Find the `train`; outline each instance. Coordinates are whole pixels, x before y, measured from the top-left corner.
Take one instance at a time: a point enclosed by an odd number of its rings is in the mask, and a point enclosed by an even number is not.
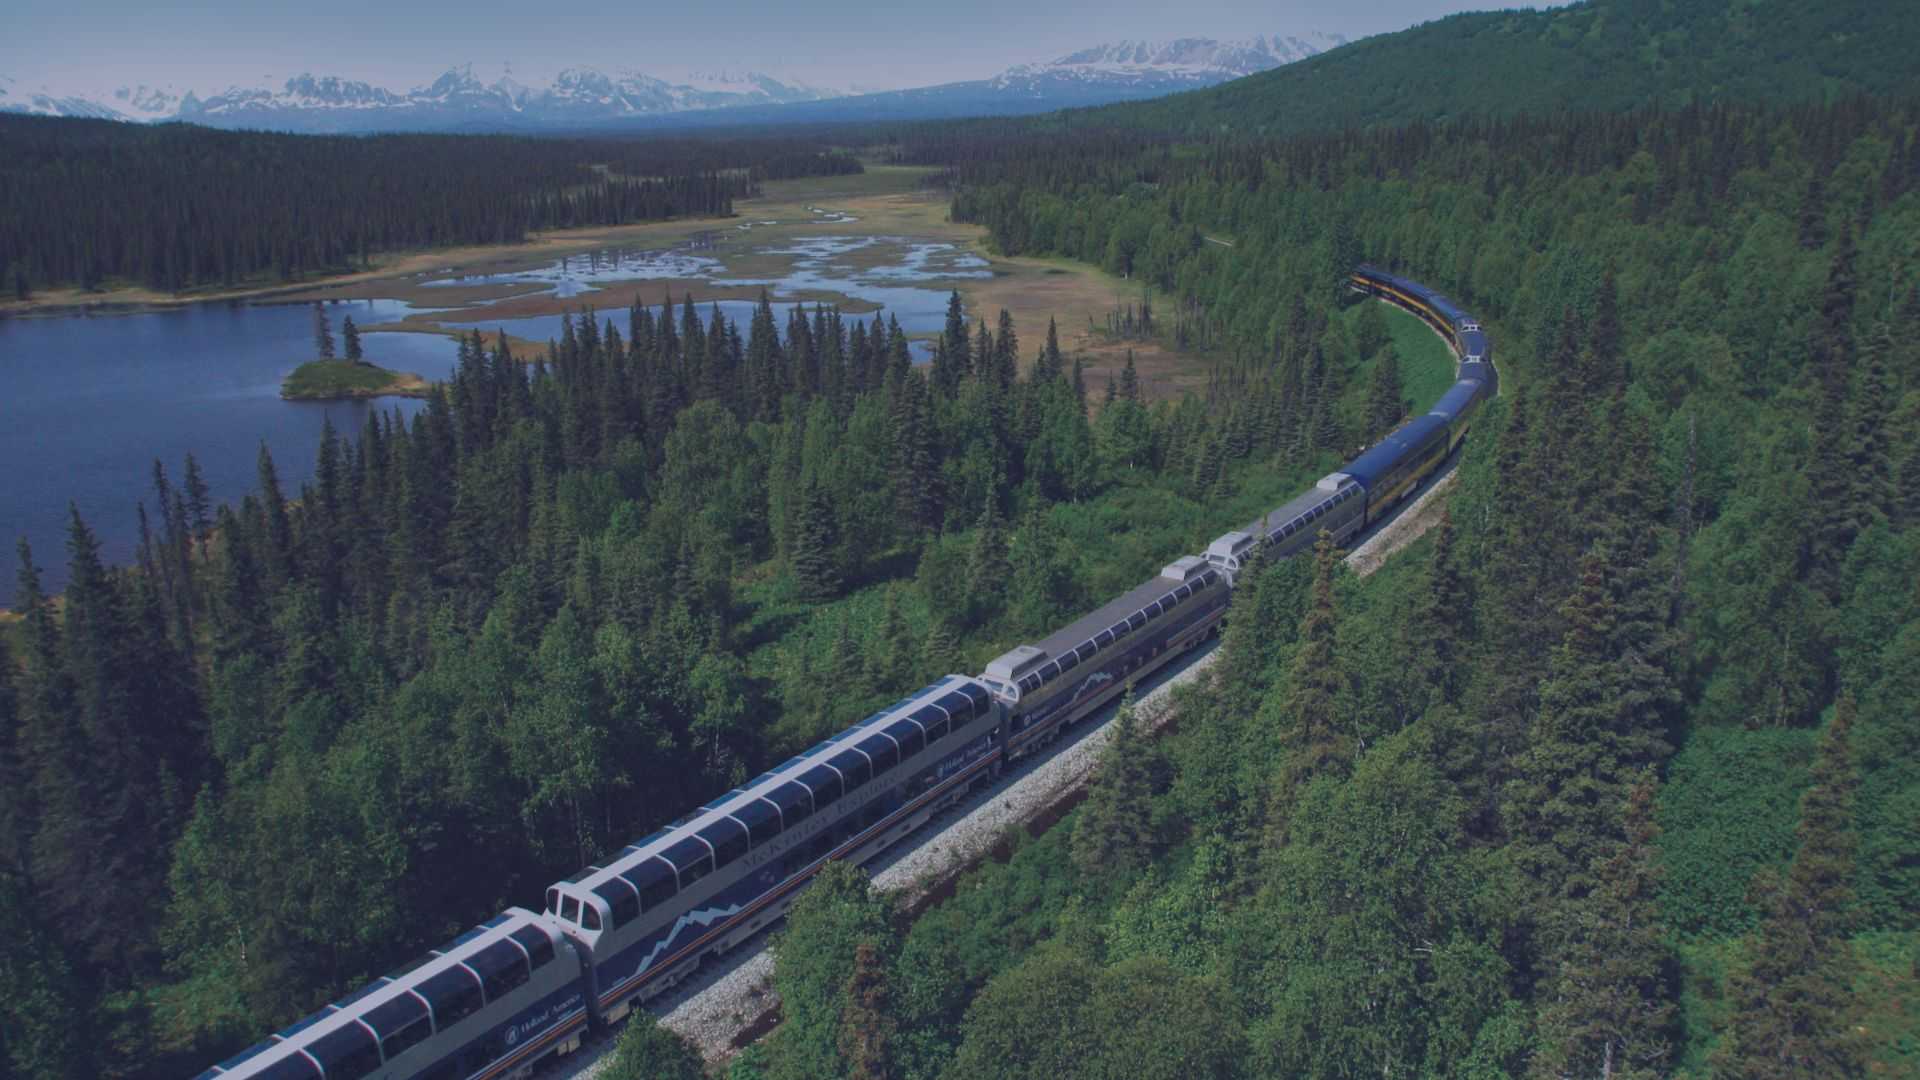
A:
[[[547,889],[541,912],[513,907],[425,956],[199,1074],[199,1078],[295,1080],[485,1080],[529,1074],[543,1059],[577,1050],[588,1031],[603,1030],[785,914],[816,872],[830,860],[869,861],[1014,763],[1039,751],[1167,663],[1219,633],[1237,579],[1260,554],[1282,559],[1313,545],[1323,532],[1341,545],[1389,514],[1458,449],[1483,404],[1498,391],[1489,340],[1477,321],[1435,289],[1364,264],[1349,275],[1352,290],[1414,313],[1444,338],[1457,357],[1457,380],[1431,411],[1412,419],[1305,492],[1252,523],[1164,566],[1159,574],[1037,642],[1015,646],[974,675],[947,675]]]

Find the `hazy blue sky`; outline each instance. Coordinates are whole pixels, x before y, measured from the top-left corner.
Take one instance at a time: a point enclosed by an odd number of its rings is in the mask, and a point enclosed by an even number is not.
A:
[[[301,73],[336,74],[401,89],[426,82],[453,65],[472,62],[477,74],[496,74],[508,63],[517,79],[535,82],[568,65],[669,75],[723,69],[764,71],[826,86],[896,87],[984,77],[1013,63],[1045,59],[1076,48],[1124,38],[1229,37],[1321,31],[1355,37],[1404,27],[1452,12],[1497,6],[1440,0],[828,0],[577,0],[552,4],[518,0],[312,0],[296,4],[262,0],[6,0],[0,20],[0,73],[25,88],[102,89],[145,82],[208,91]]]

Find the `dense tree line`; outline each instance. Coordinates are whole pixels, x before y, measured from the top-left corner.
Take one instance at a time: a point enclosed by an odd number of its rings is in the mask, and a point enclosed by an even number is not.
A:
[[[211,506],[192,459],[178,473],[156,464],[137,566],[109,569],[77,514],[65,557],[76,578],[61,598],[43,595],[37,569],[54,553],[21,550],[18,651],[1,671],[4,868],[22,927],[0,960],[36,973],[20,1007],[50,1018],[5,1047],[20,1062],[64,1059],[68,1074],[171,1072],[212,1059],[512,903],[917,684],[1057,625],[1326,467],[1326,446],[1297,437],[1304,406],[1277,393],[1229,410],[1142,399],[1137,377],[1123,380],[1095,415],[1052,328],[1024,347],[1011,318],[969,320],[956,295],[930,364],[916,368],[897,323],[764,301],[743,327],[683,299],[609,320],[578,315],[531,365],[477,334],[463,340],[456,373],[409,423],[379,415],[358,433],[325,433],[312,483],[287,491],[263,450],[256,491],[235,506]],[[1316,349],[1358,364],[1345,313],[1316,310]],[[1149,504],[1118,529],[1102,497]]]
[[[1222,309],[1251,349],[1286,324],[1286,301],[1256,301],[1275,282],[1322,290],[1312,268],[1348,246],[1451,293],[1492,324],[1505,387],[1470,442],[1449,513],[1420,548],[1361,583],[1326,551],[1248,572],[1210,685],[1178,701],[1178,731],[1129,767],[1107,757],[1075,818],[960,885],[952,901],[879,942],[893,1046],[890,1076],[1826,1077],[1912,1070],[1911,958],[1920,930],[1917,758],[1920,525],[1905,494],[1920,471],[1920,286],[1911,238],[1920,232],[1915,110],[1900,102],[1857,100],[1814,109],[1713,108],[1429,127],[1273,144],[1169,146],[1106,136],[1029,153],[954,139],[912,150],[954,165],[957,212],[978,216],[1004,245],[1102,259],[1133,236],[1156,285]],[[822,949],[797,919],[777,963],[794,992],[849,986],[857,949]],[[851,1067],[848,1051],[794,1026],[734,1066],[735,1080],[793,1075],[800,1060]],[[1185,229],[1231,237],[1235,246],[1151,242]],[[1118,985],[1161,1010],[1103,1007]],[[849,1017],[856,1003],[843,989],[818,1006]],[[1266,354],[1250,377],[1271,380],[1282,359]]]
[[[723,215],[763,179],[858,172],[857,160],[795,139],[619,141],[416,135],[318,137],[7,115],[0,118],[0,258],[9,293],[23,297],[36,288],[129,281],[168,291],[266,278],[282,280],[365,265],[372,255],[395,250],[513,242],[541,229],[639,222],[692,214]]]

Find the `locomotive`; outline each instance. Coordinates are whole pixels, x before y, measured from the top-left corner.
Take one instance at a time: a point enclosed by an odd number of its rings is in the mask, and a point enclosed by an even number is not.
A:
[[[1126,688],[1219,632],[1236,581],[1257,549],[1268,559],[1291,556],[1313,545],[1322,531],[1341,544],[1389,514],[1458,449],[1481,405],[1498,391],[1490,343],[1480,324],[1446,296],[1410,280],[1364,264],[1350,275],[1350,288],[1413,313],[1444,338],[1459,359],[1457,381],[1433,407],[1263,518],[1167,565],[1159,574],[1038,642],[1016,646],[972,676],[949,674],[547,890],[541,913],[513,907],[444,946],[200,1074],[200,1078],[490,1080],[527,1074],[542,1059],[577,1049],[586,1031],[612,1024],[783,915],[822,865],[837,858],[864,863],[1119,696]]]

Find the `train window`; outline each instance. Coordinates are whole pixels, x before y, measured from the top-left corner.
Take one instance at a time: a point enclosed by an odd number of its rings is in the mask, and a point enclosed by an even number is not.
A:
[[[630,872],[629,879],[640,887],[643,912],[652,911],[671,900],[677,891],[677,875],[669,865],[655,857],[640,865]]]
[[[1045,665],[1036,673],[1038,678],[1042,683],[1051,681],[1059,676],[1062,670],[1058,661],[1054,660]]]
[[[895,739],[900,745],[900,757],[902,761],[909,760],[924,750],[926,739],[922,730],[914,721],[908,720],[892,725],[886,729],[886,734]]]
[[[874,774],[873,764],[866,755],[853,750],[849,750],[833,758],[828,762],[843,776],[845,792],[851,793],[870,781]]]
[[[531,969],[537,971],[551,961],[555,955],[553,943],[549,937],[538,929],[530,926],[523,926],[513,931],[509,935],[525,949],[529,957]]]
[[[369,1010],[360,1018],[380,1036],[384,1057],[391,1059],[430,1036],[432,1029],[424,1004],[411,994],[403,994]]]
[[[609,915],[607,929],[612,929],[631,921],[640,914],[640,901],[636,891],[622,879],[616,877],[594,888],[594,892],[606,902]]]
[[[789,781],[777,787],[765,797],[777,806],[780,813],[784,829],[790,829],[812,815],[812,800],[805,787],[800,784]]]
[[[1144,626],[1147,621],[1147,617],[1144,612],[1135,612],[1128,620],[1127,624],[1130,630],[1137,630]]]
[[[454,967],[424,980],[416,989],[432,1008],[437,1031],[443,1032],[479,1009],[482,1003],[481,988],[472,973],[462,967]]]
[[[749,845],[748,834],[742,823],[728,818],[722,818],[698,830],[698,835],[712,846],[716,867],[728,866],[747,852]]]
[[[579,900],[569,895],[563,899],[561,911],[561,916],[564,920],[575,923],[579,922]]]
[[[380,1050],[372,1034],[358,1024],[353,1024],[319,1037],[305,1047],[306,1052],[319,1062],[329,1079],[359,1080],[376,1072],[381,1066]]]
[[[1162,607],[1160,601],[1156,601],[1146,606],[1143,610],[1144,616],[1150,620],[1159,617],[1162,613]]]
[[[549,914],[556,914],[559,907],[559,892],[557,888],[549,888],[546,893],[546,903],[545,912]]]
[[[773,806],[763,801],[757,801],[733,810],[734,817],[747,826],[752,846],[757,847],[777,837],[781,831],[780,815]]]
[[[897,745],[892,739],[882,735],[875,735],[856,743],[857,748],[865,753],[872,759],[874,776],[876,777],[899,764],[899,750]]]
[[[582,903],[582,923],[584,930],[597,931],[601,929],[601,919],[598,908],[589,903]]]
[[[950,733],[951,721],[948,712],[942,709],[927,710],[931,715],[924,718],[916,712],[915,719],[919,721],[924,729],[927,742],[930,745],[939,741]],[[970,711],[971,703],[962,698],[956,705]],[[959,715],[965,716],[964,712]]]
[[[712,856],[708,854],[703,854],[686,864],[679,866],[680,883],[682,889],[713,872],[714,867]]]
[[[836,801],[842,793],[842,779],[835,769],[823,764],[816,766],[801,774],[797,779],[811,791],[816,812]]]
[[[381,1044],[383,1056],[390,1061],[432,1035],[432,1027],[423,1015],[421,1019],[385,1037]]]
[[[1055,661],[1060,672],[1064,673],[1079,665],[1081,658],[1079,650],[1066,652]],[[1083,645],[1081,648],[1086,650],[1089,657],[1095,651]]]
[[[1109,628],[1108,632],[1116,640],[1130,633],[1133,628],[1130,622],[1123,621]]]
[[[501,941],[489,946],[466,960],[466,964],[481,976],[488,1001],[497,1001],[515,989],[527,983],[530,977],[526,956],[511,942]],[[597,928],[598,910],[588,905],[584,912],[592,922],[590,929]]]

